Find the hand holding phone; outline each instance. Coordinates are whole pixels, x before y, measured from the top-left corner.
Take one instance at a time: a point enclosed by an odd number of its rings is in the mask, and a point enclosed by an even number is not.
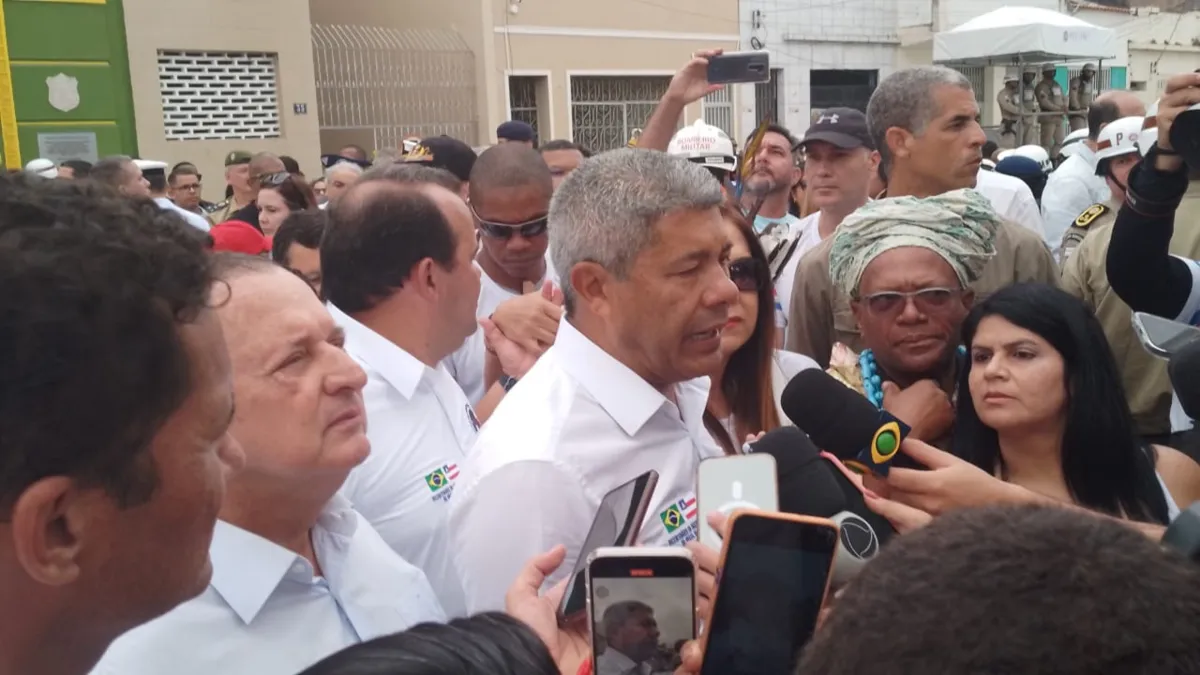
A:
[[[708,59],[707,80],[710,84],[757,83],[770,82],[770,60],[768,51],[746,51],[717,54]]]

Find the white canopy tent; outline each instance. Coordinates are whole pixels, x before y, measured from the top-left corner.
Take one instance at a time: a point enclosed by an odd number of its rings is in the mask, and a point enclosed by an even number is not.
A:
[[[1112,29],[1097,26],[1072,16],[1049,10],[1031,7],[1005,6],[972,19],[953,29],[934,35],[933,62],[941,64],[966,65],[1009,65],[1111,59],[1118,55],[1118,37]]]

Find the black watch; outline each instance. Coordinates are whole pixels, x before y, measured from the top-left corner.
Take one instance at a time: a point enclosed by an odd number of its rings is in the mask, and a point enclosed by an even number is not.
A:
[[[498,382],[503,389],[507,392],[511,391],[513,387],[517,384],[519,378],[512,377],[504,373],[499,379]]]

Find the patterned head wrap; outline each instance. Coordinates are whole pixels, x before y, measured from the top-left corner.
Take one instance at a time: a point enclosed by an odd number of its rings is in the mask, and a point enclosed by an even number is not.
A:
[[[902,197],[871,201],[846,218],[837,229],[830,254],[830,273],[833,283],[847,295],[855,295],[866,267],[881,254],[899,247],[919,247],[933,251],[951,265],[963,286],[977,279],[986,262],[994,255],[994,240],[1001,221],[988,199],[972,189],[961,189],[930,198]]]

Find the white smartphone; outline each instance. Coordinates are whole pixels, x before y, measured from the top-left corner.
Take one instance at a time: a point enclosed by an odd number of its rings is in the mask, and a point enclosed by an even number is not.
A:
[[[698,504],[700,527],[699,543],[719,551],[723,548],[719,535],[707,524],[707,515],[715,511],[730,515],[735,511],[748,509],[769,512],[778,511],[778,487],[776,463],[774,457],[768,454],[747,454],[708,458],[701,462],[698,473]]]
[[[639,666],[636,672],[671,673],[679,667],[681,646],[696,636],[695,581],[695,565],[691,552],[681,547],[646,547],[620,548],[606,547],[593,552],[587,563],[588,614],[593,646],[593,673],[631,672],[629,663]]]
[[[1144,348],[1151,354],[1162,359],[1167,359],[1187,346],[1200,340],[1200,328],[1142,312],[1135,312],[1132,319],[1135,332]]]

